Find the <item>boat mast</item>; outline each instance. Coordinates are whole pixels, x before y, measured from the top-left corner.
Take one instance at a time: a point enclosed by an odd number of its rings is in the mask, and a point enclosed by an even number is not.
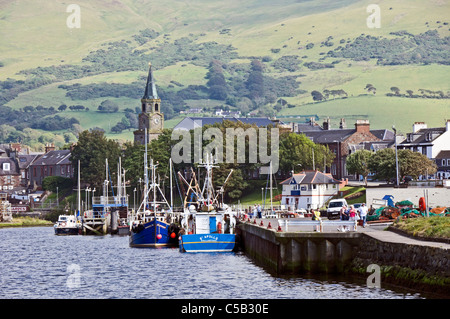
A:
[[[272,193],[272,161],[270,161],[270,172],[269,170],[270,178],[270,194],[271,210],[271,214],[273,211],[273,205],[272,196],[273,198]]]
[[[172,185],[173,187],[172,182],[172,161],[170,157],[169,161],[170,171],[170,212],[173,212],[173,194]]]
[[[147,129],[145,129],[145,146],[144,165],[144,199],[143,201],[144,205],[143,210],[145,213],[146,206],[147,208],[148,189],[148,168],[147,149]]]
[[[78,175],[77,192],[77,216],[78,218],[81,214],[81,194],[80,177],[80,160],[78,160]]]

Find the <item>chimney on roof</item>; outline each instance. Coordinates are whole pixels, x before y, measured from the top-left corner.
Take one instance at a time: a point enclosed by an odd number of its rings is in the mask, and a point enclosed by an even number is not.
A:
[[[323,129],[326,130],[330,130],[331,128],[331,122],[329,117],[327,117],[327,118],[323,123]]]
[[[347,127],[345,121],[345,119],[343,118],[340,119],[340,124],[339,128],[342,129],[346,129]]]
[[[369,133],[370,131],[370,125],[369,120],[357,120],[355,124],[355,128],[357,133]]]
[[[51,151],[54,151],[55,149],[55,147],[53,143],[48,143],[47,145],[46,143],[45,149],[45,153],[47,153]]]
[[[426,129],[427,128],[427,124],[424,122],[415,122],[413,125],[413,133],[415,133],[422,129]]]

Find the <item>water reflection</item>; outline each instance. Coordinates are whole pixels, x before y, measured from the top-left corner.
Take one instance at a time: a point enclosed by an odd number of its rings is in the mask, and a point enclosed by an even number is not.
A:
[[[139,298],[234,299],[333,298],[357,299],[362,298],[422,298],[419,294],[382,289],[367,288],[364,282],[341,280],[340,278],[322,277],[311,278],[274,276],[255,264],[244,253],[212,254],[182,254],[176,249],[149,249],[129,248],[128,237],[110,236],[54,236],[52,228],[44,227],[34,228],[13,228],[0,230],[0,249],[1,253],[0,276],[0,298],[62,298],[66,299],[81,298]]]

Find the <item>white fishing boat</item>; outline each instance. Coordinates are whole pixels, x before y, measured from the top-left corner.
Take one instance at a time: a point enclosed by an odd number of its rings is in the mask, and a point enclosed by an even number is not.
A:
[[[231,175],[232,169],[223,185],[215,195],[212,183],[212,170],[214,166],[208,155],[206,161],[198,166],[206,168],[205,183],[201,191],[197,182],[194,171],[192,169],[192,177],[189,184],[179,172],[179,175],[186,184],[188,188],[185,198],[183,218],[181,222],[181,229],[179,239],[179,248],[181,252],[229,252],[234,250],[236,241],[235,231],[236,221],[236,213],[228,206],[218,201],[218,197],[223,194],[225,185]]]

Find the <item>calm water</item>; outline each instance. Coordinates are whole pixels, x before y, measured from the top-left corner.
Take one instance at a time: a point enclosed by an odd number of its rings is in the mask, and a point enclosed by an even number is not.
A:
[[[230,298],[234,299],[323,298],[343,298],[347,299],[364,298],[422,298],[421,294],[396,292],[385,288],[367,288],[364,283],[351,283],[338,280],[330,280],[308,279],[295,277],[283,278],[272,276],[242,253],[212,254],[182,254],[176,249],[143,249],[128,247],[128,236],[55,236],[51,227],[34,227],[32,228],[20,228],[0,229],[0,298],[54,298],[58,299],[89,298],[141,298],[154,299],[158,298],[215,299]]]

